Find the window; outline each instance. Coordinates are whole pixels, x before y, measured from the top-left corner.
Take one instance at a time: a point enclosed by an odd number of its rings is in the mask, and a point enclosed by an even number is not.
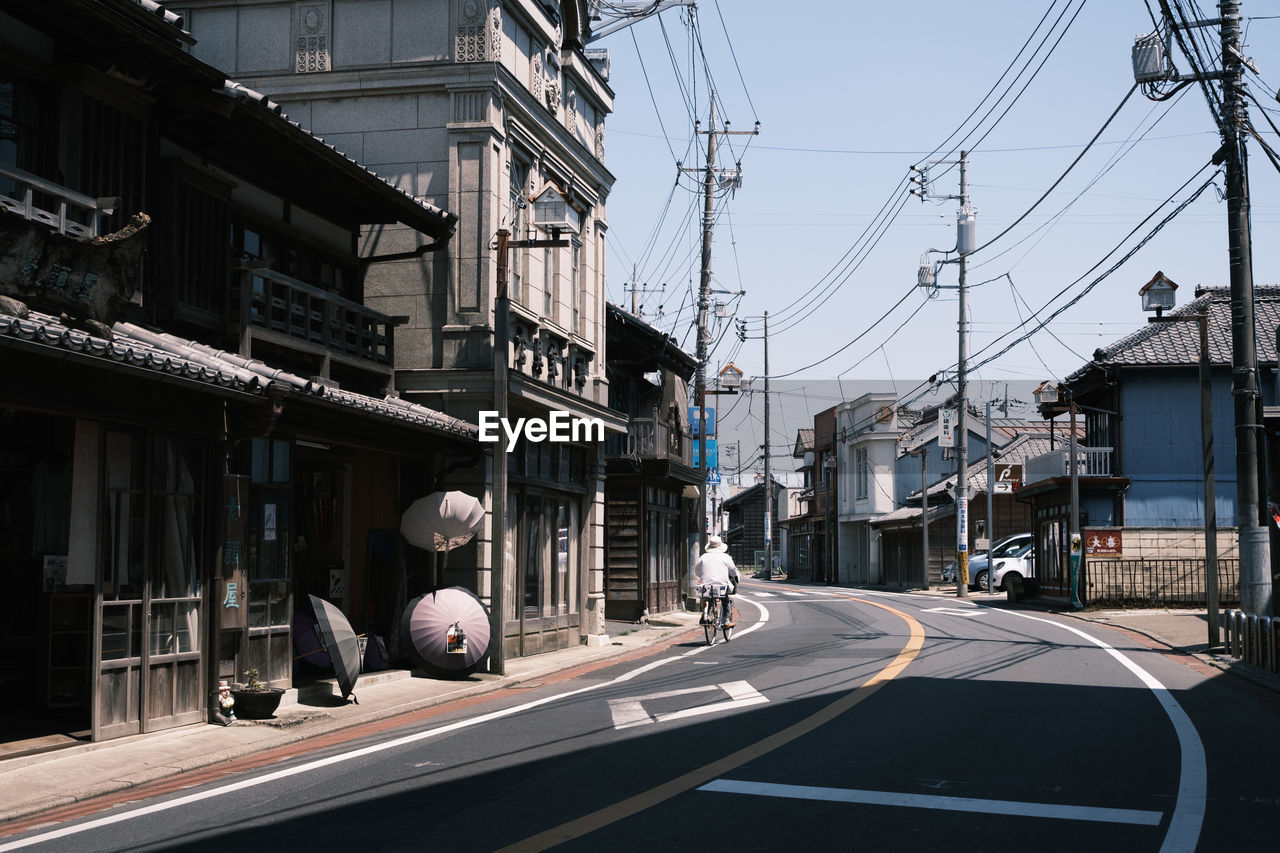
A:
[[[581,243],[575,239],[572,245],[572,260],[570,284],[571,292],[572,332],[581,333],[580,318],[582,295],[581,290],[580,267]]]
[[[14,167],[47,179],[56,180],[57,124],[57,105],[52,90],[0,66],[0,166]],[[0,178],[0,193],[11,194],[16,186],[8,179]]]
[[[554,256],[552,248],[544,248],[544,298],[543,313],[546,318],[554,320],[554,275],[553,264]]]
[[[524,238],[528,224],[528,203],[526,195],[528,187],[530,167],[529,163],[513,155],[510,161],[509,194],[509,216],[513,238],[518,240]],[[518,303],[526,304],[523,288],[524,272],[522,263],[518,261],[510,265],[509,274],[510,278],[509,287],[511,298]],[[522,260],[526,258],[525,252],[519,252],[518,256]]]
[[[866,499],[869,495],[869,467],[868,448],[860,447],[855,449],[856,469],[856,484],[855,495],[856,499]]]

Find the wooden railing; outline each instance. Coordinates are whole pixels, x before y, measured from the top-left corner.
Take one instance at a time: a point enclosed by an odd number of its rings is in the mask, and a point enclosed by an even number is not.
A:
[[[342,297],[270,269],[250,269],[245,272],[240,295],[240,321],[242,326],[250,325],[359,359],[390,366],[394,359],[394,324],[392,318]]]
[[[101,217],[118,203],[118,199],[95,199],[17,168],[0,164],[0,186],[9,181],[14,185],[8,194],[0,193],[0,207],[32,221],[44,224],[62,233],[80,237],[96,237],[100,235]],[[54,210],[45,210],[37,205],[50,203]]]
[[[691,464],[691,450],[681,431],[674,429],[665,421],[654,418],[632,418],[626,435],[611,436],[606,442],[606,454],[613,457],[629,456],[647,459],[673,459]]]

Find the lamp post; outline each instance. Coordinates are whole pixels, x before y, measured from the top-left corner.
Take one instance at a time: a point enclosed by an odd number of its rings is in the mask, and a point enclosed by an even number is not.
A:
[[[1143,309],[1156,311],[1156,316],[1148,319],[1152,323],[1197,322],[1199,327],[1199,379],[1200,389],[1205,569],[1205,580],[1209,647],[1214,649],[1220,642],[1218,618],[1218,595],[1216,501],[1214,435],[1213,427],[1211,366],[1208,342],[1208,310],[1207,303],[1196,313],[1165,317],[1162,313],[1163,309],[1173,307],[1170,299],[1168,303],[1158,298],[1149,298],[1150,291],[1143,290]]]
[[[1067,391],[1068,400],[1065,406],[1061,404],[1059,388],[1046,380],[1034,393],[1037,404],[1055,413],[1065,411],[1070,413],[1069,448],[1070,506],[1069,531],[1069,573],[1070,599],[1073,610],[1082,610],[1082,603],[1079,596],[1079,580],[1082,551],[1082,541],[1079,524],[1078,454],[1076,433],[1077,415],[1076,403]]]

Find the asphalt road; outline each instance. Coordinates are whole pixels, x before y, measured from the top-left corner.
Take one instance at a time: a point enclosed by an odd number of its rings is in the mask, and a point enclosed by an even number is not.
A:
[[[0,850],[112,851],[117,850],[537,850],[560,844],[567,850],[773,850],[800,845],[806,850],[1222,850],[1274,844],[1280,820],[1280,718],[1275,701],[1252,696],[1114,630],[1059,617],[927,597],[758,582],[745,585],[739,606],[743,618],[731,643],[707,647],[700,636],[650,657],[561,682],[510,690],[364,738],[146,801],[135,802],[0,844]]]

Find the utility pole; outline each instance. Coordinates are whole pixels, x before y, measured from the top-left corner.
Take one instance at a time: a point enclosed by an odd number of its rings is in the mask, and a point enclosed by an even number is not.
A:
[[[967,255],[974,247],[972,243],[966,245],[965,234],[966,217],[972,217],[968,195],[967,172],[967,151],[961,151],[960,165],[960,197],[961,207],[957,224],[957,247],[959,270],[958,368],[957,372],[958,408],[956,425],[957,441],[957,483],[955,496],[957,532],[956,544],[957,564],[957,597],[967,599],[969,582],[967,525],[968,519],[967,446],[967,281]]]
[[[716,157],[716,127],[715,98],[713,93],[710,99],[710,114],[704,180],[704,200],[700,287],[698,300],[696,357],[698,364],[695,389],[700,427],[698,440],[699,444],[698,484],[699,494],[697,513],[699,523],[699,555],[704,551],[706,539],[707,485],[706,480],[707,457],[706,450],[706,373],[710,332],[708,326],[708,314],[711,284],[711,253],[714,216],[715,165]]]
[[[769,390],[769,354],[768,311],[764,315],[763,327],[764,349],[764,433],[763,451],[764,471],[764,550],[766,577],[773,580],[772,559],[772,498],[770,452],[770,413]]]
[[[918,186],[910,192],[923,200],[929,196],[927,170],[930,166],[942,163],[959,165],[960,194],[941,197],[960,201],[957,217],[957,240],[955,251],[959,267],[958,298],[959,308],[958,331],[958,365],[957,374],[958,412],[954,430],[957,437],[956,456],[957,463],[955,497],[956,529],[957,598],[968,598],[969,567],[968,558],[967,408],[967,257],[976,247],[975,211],[969,202],[967,171],[967,151],[960,151],[960,161],[935,161],[911,169],[919,175],[910,180]],[[929,249],[922,258],[918,275],[918,285],[933,290],[939,287],[936,280],[937,267],[928,261],[929,254],[951,254]]]
[[[697,513],[699,520],[699,554],[705,549],[707,522],[707,465],[706,426],[707,368],[710,338],[709,315],[712,271],[711,266],[712,233],[714,224],[714,196],[717,183],[716,176],[717,135],[755,135],[759,133],[759,123],[750,131],[730,131],[726,128],[717,131],[716,96],[713,89],[710,94],[709,123],[705,165],[702,170],[704,199],[700,286],[698,295],[696,356],[698,363],[694,395],[697,403],[700,426],[698,440],[699,462],[698,466],[699,490]],[[697,169],[686,169],[678,163],[680,171],[700,171]],[[701,122],[695,122],[695,133],[704,133],[698,129]]]
[[[1243,128],[1247,125],[1247,108],[1243,96],[1243,56],[1241,41],[1239,3],[1235,0],[1221,0],[1220,6],[1223,73],[1222,151],[1225,156],[1232,319],[1233,395],[1236,427],[1237,515],[1240,563],[1240,595],[1243,610],[1261,615],[1271,615],[1273,605],[1268,531],[1263,520],[1264,501],[1260,496],[1262,477],[1259,448],[1262,429],[1258,416],[1260,396],[1258,385],[1246,138]]]

